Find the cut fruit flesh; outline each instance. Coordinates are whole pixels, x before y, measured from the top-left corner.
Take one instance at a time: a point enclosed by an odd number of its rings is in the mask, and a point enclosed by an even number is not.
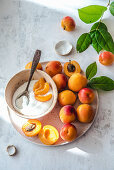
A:
[[[46,82],[44,85],[44,88],[42,89],[35,89],[35,90],[34,94],[37,95],[42,95],[46,94],[49,90],[49,83]]]
[[[45,102],[51,99],[52,98],[52,94],[49,94],[44,96],[42,95],[35,95],[35,99],[41,102]]]
[[[33,87],[33,91],[35,91],[37,88],[39,90],[43,88],[45,83],[45,79],[44,78],[40,78],[34,85]]]

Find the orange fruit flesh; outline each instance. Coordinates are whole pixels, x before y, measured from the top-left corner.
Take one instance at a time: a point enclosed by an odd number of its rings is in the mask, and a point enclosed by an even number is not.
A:
[[[34,85],[33,87],[33,91],[35,91],[37,88],[39,90],[43,88],[45,83],[45,79],[44,78],[40,78]]]
[[[44,88],[42,89],[35,89],[35,90],[34,94],[37,95],[42,95],[46,94],[49,90],[49,83],[46,82],[44,85]]]
[[[22,126],[22,130],[26,136],[31,137],[38,135],[39,131],[40,133],[41,127],[41,122],[39,120],[35,119],[30,119]],[[33,130],[29,131],[25,130],[27,129],[25,128],[31,124],[34,124],[35,126],[35,128]]]
[[[44,96],[42,95],[35,95],[35,99],[41,102],[45,102],[51,99],[52,98],[52,94],[49,94]]]
[[[43,130],[42,128],[39,134],[40,141],[46,145],[51,145],[55,143],[59,138],[59,134],[56,128],[50,125],[45,125],[43,128]]]

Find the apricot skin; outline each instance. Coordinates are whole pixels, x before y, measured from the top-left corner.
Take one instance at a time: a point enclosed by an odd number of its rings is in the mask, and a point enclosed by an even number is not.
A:
[[[83,75],[79,73],[75,73],[69,78],[68,83],[68,85],[69,89],[75,92],[77,92],[83,88],[84,87],[86,87],[87,83],[87,78]]]
[[[76,100],[76,96],[72,91],[68,90],[63,90],[65,91],[60,92],[58,98],[59,102],[61,106],[69,105],[73,105],[74,104]]]
[[[73,122],[76,118],[76,111],[74,107],[70,105],[65,105],[67,106],[62,107],[59,114],[60,120],[64,123],[69,123]]]
[[[67,83],[67,79],[65,75],[63,74],[57,74],[51,79],[53,79],[57,87],[58,91],[60,91],[64,89],[66,87]]]
[[[77,130],[75,126],[69,123],[68,123],[64,125],[60,131],[60,135],[63,140],[70,142],[74,140],[77,136]]]
[[[26,64],[25,69],[31,69],[32,66],[32,62],[30,62]],[[41,70],[42,70],[42,66],[39,62],[36,68],[36,69]]]
[[[94,99],[95,95],[93,90],[89,88],[84,88],[80,90],[78,94],[78,97],[81,103],[88,104],[92,103]]]
[[[94,112],[92,106],[87,104],[82,104],[78,106],[77,111],[77,116],[79,121],[83,123],[89,123],[93,120],[94,116]]]
[[[61,73],[62,71],[62,66],[60,62],[58,61],[49,61],[51,62],[47,62],[49,63],[47,64],[45,69],[46,73],[50,75],[52,77],[56,75],[57,74]]]
[[[64,30],[69,31],[73,31],[75,28],[75,21],[73,20],[74,19],[69,16],[67,16],[63,18],[61,22],[61,25]]]
[[[99,55],[99,62],[104,65],[108,65],[106,66],[113,64],[114,60],[114,54],[113,54],[110,52],[106,51],[102,53]]]

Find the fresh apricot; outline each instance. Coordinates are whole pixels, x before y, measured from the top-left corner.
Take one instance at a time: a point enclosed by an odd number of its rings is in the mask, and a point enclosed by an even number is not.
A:
[[[77,130],[75,126],[69,123],[68,123],[64,125],[60,131],[60,135],[63,140],[70,142],[76,139],[77,135]]]
[[[26,64],[25,69],[31,69],[32,65],[32,62],[30,62]],[[42,70],[42,66],[41,63],[38,63],[37,67],[36,68],[36,69],[41,70]]]
[[[63,18],[61,22],[61,25],[64,30],[69,31],[73,31],[75,28],[75,22],[72,17],[68,16],[67,16]]]
[[[39,90],[40,89],[35,89],[35,90],[34,94],[37,95],[42,95],[46,94],[49,90],[50,86],[49,87],[49,83],[46,82],[44,85],[44,88]]]
[[[79,73],[75,73],[69,78],[68,83],[68,85],[69,89],[75,92],[77,92],[83,88],[84,87],[86,87],[87,83],[87,78],[83,75]]]
[[[45,82],[46,82],[44,78],[40,78],[34,85],[33,87],[33,91],[37,90],[35,89],[39,90],[43,88],[44,88],[44,86]]]
[[[56,128],[50,125],[45,125],[41,130],[39,134],[39,138],[42,143],[46,145],[51,145],[55,143],[59,138],[59,134]]]
[[[74,104],[76,100],[76,96],[72,91],[68,90],[63,90],[65,91],[60,92],[58,98],[60,105],[64,106],[65,105],[73,105]]]
[[[51,79],[53,79],[57,87],[58,91],[60,91],[64,89],[66,87],[67,83],[67,79],[65,75],[63,74],[57,74]]]
[[[92,106],[88,104],[82,104],[78,106],[77,111],[77,116],[79,121],[83,123],[89,123],[93,120],[94,116],[94,112]]]
[[[81,71],[80,64],[79,66],[78,62],[69,60],[69,62],[66,62],[64,65],[64,72],[68,77],[72,77],[70,76],[73,75],[75,73],[80,73]]]
[[[78,94],[78,97],[81,103],[88,104],[92,103],[95,97],[94,91],[92,89],[88,88],[84,88],[80,90]]]
[[[60,62],[58,61],[51,61],[49,62],[48,62],[45,69],[46,73],[50,75],[52,77],[56,75],[57,74],[61,73],[62,71],[62,66]]]
[[[104,65],[109,65],[113,64],[114,60],[114,54],[110,53],[112,52],[106,51],[104,52],[102,52],[99,56],[99,62]]]
[[[45,102],[50,100],[52,98],[52,94],[47,94],[49,95],[35,95],[35,99],[41,102]]]
[[[73,122],[76,118],[76,111],[74,107],[70,105],[65,105],[67,106],[63,106],[60,111],[59,114],[60,120],[64,123],[69,123]]]
[[[40,133],[41,127],[41,122],[39,120],[35,119],[30,119],[22,126],[22,130],[26,136],[31,137],[38,135],[39,131]]]

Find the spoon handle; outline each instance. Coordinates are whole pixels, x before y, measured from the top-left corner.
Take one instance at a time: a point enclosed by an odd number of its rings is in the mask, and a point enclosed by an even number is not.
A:
[[[35,54],[34,55],[33,62],[32,60],[32,65],[30,73],[30,75],[27,86],[25,91],[28,91],[29,85],[33,75],[39,62],[41,54],[41,51],[40,50],[36,50]]]

